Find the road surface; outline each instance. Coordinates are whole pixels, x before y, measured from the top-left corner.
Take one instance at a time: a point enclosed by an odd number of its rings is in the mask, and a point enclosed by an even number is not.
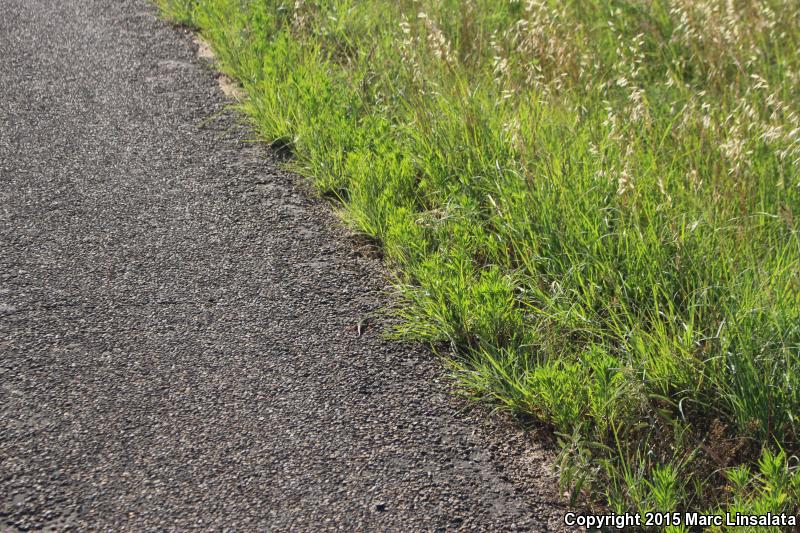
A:
[[[469,413],[450,393],[441,365],[423,348],[383,340],[376,317],[359,337],[356,325],[386,305],[386,278],[379,261],[364,255],[323,202],[313,199],[299,180],[285,172],[228,107],[210,67],[196,57],[190,36],[158,19],[156,9],[142,0],[1,0],[0,27],[0,530],[299,530],[556,530],[564,512],[546,454],[527,435],[481,413]]]

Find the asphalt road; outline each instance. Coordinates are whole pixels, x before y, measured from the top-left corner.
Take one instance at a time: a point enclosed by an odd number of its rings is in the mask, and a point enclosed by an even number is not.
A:
[[[529,436],[482,412],[470,412],[450,392],[440,364],[424,349],[381,339],[382,319],[374,319],[360,338],[355,324],[387,304],[385,275],[378,260],[365,256],[324,203],[311,197],[298,179],[284,172],[228,108],[211,69],[196,57],[190,36],[157,19],[155,9],[141,0],[0,0],[0,433],[0,530],[142,531],[147,530],[392,530],[471,529],[484,531],[558,529],[563,511],[546,454]]]

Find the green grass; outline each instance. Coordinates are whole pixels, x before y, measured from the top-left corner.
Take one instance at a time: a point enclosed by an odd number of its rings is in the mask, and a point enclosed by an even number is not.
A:
[[[292,148],[293,166],[335,201],[346,221],[381,244],[401,295],[399,336],[430,342],[448,355],[456,378],[471,395],[549,424],[562,442],[559,473],[572,494],[617,510],[735,509],[797,512],[800,487],[796,466],[800,443],[800,60],[800,4],[793,0],[587,0],[582,2],[465,0],[160,0],[172,20],[194,26],[210,41],[225,72],[240,81],[249,98],[241,105],[264,138]]]

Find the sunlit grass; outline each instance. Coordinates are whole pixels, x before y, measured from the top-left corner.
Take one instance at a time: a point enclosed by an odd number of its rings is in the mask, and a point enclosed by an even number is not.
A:
[[[743,510],[797,511],[800,477],[793,470],[800,444],[800,247],[796,214],[800,217],[800,4],[794,1],[655,0],[651,2],[596,0],[578,2],[455,0],[388,1],[162,0],[162,6],[173,19],[196,26],[212,44],[226,72],[240,81],[249,96],[243,106],[264,138],[291,146],[294,167],[339,202],[345,220],[383,245],[403,299],[399,335],[449,346],[454,373],[470,394],[550,424],[564,445],[559,464],[563,481],[573,492],[618,510],[710,509],[729,504]]]

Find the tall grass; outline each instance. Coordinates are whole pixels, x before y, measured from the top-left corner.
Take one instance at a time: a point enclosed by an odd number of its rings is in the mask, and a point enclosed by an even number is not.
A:
[[[455,374],[470,394],[550,424],[563,443],[559,464],[563,481],[573,492],[618,510],[714,509],[730,504],[741,510],[797,511],[800,479],[793,466],[800,447],[800,120],[800,3],[793,0],[584,0],[580,1],[516,0],[161,0],[163,9],[176,20],[196,26],[212,44],[226,72],[240,81],[249,96],[243,107],[265,139],[292,146],[295,168],[338,202],[345,220],[382,245],[403,297],[401,335],[448,348]]]

